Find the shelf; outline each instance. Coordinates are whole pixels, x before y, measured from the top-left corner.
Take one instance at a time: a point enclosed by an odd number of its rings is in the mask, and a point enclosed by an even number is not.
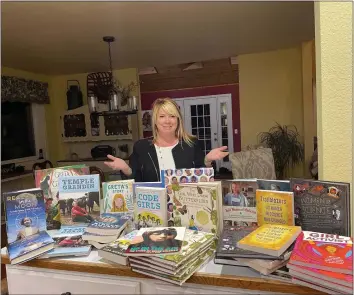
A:
[[[130,111],[112,111],[96,112],[91,113],[92,115],[105,116],[124,116],[137,114],[137,110],[132,110]]]

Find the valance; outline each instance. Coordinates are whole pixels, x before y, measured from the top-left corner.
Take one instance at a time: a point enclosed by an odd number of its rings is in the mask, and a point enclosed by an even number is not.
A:
[[[48,83],[31,80],[10,76],[5,76],[1,75],[1,101],[3,102],[7,101],[12,102],[24,102],[44,104],[49,104],[50,102],[48,92]]]

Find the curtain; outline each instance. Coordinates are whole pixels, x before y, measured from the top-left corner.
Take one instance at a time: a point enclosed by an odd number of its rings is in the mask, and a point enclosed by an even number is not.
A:
[[[48,83],[47,83],[10,76],[5,76],[1,75],[1,101],[3,102],[7,101],[12,102],[24,102],[44,104],[49,104],[50,102],[48,92]]]

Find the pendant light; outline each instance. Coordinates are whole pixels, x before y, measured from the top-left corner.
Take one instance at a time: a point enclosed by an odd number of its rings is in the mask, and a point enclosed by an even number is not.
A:
[[[111,43],[115,41],[115,37],[111,36],[104,36],[103,39],[104,42],[108,43],[109,63],[110,67],[111,79],[111,86],[109,104],[109,110],[112,111],[119,111],[120,104],[121,98],[121,94],[118,90],[117,92],[116,82],[113,75],[112,61],[111,52]]]

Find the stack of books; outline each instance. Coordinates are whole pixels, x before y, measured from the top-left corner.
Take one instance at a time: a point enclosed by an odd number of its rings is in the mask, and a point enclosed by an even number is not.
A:
[[[307,231],[303,231],[296,241],[295,246],[287,266],[292,277],[293,283],[306,286],[330,294],[353,294],[353,242],[352,238],[333,234],[329,234]]]
[[[129,263],[133,271],[155,278],[163,280],[174,284],[181,285],[197,271],[213,258],[215,250],[215,234],[187,229],[183,227],[163,227],[161,228],[146,228],[140,229],[135,238],[138,242],[144,240],[142,245],[132,244],[136,241],[132,241],[125,253],[129,258]],[[177,243],[166,245],[161,241],[158,246],[148,245],[147,236],[153,237],[157,242],[163,236],[167,237],[166,242],[174,236]]]
[[[275,272],[286,265],[290,257],[294,242],[301,231],[301,227],[280,225],[269,225],[267,224],[259,227],[255,226],[241,226],[225,228],[222,233],[219,243],[214,261],[217,264],[222,264],[249,267],[257,271],[264,276],[269,276],[270,274],[277,275]],[[284,280],[283,275],[281,280]]]
[[[101,249],[109,243],[114,241],[119,237],[126,227],[128,223],[132,220],[132,214],[122,214],[106,213],[102,213],[98,219],[91,222],[86,228],[82,238],[92,245],[98,249]]]

